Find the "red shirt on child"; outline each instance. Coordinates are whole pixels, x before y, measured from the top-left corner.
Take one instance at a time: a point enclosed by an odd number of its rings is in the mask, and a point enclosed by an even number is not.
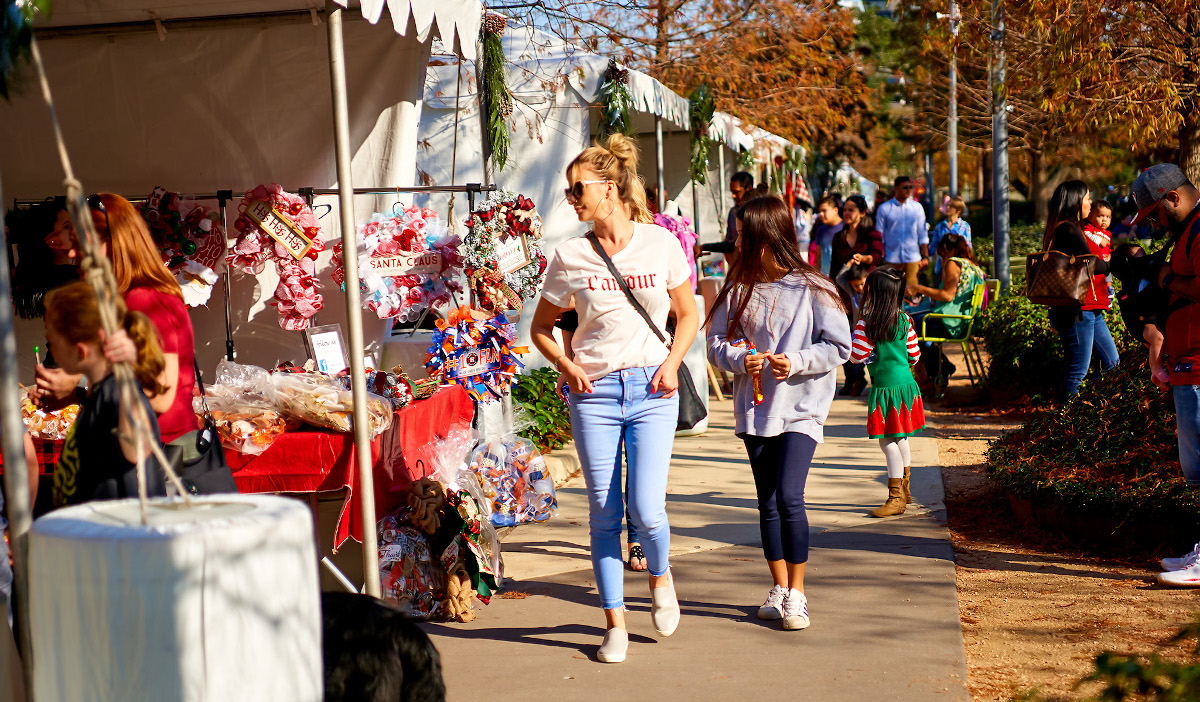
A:
[[[167,443],[198,428],[195,414],[192,407],[193,389],[195,384],[193,328],[184,302],[178,297],[147,287],[138,287],[129,289],[125,296],[127,308],[147,315],[159,333],[159,340],[164,354],[178,354],[178,376],[173,405],[165,412],[157,417],[163,443]]]

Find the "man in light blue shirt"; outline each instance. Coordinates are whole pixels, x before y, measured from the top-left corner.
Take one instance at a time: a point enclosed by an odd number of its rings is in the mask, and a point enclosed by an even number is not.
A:
[[[875,216],[876,228],[882,233],[885,263],[904,270],[909,285],[916,285],[918,271],[929,265],[929,235],[924,207],[912,198],[914,185],[908,176],[899,176],[895,182],[895,197],[880,205]]]

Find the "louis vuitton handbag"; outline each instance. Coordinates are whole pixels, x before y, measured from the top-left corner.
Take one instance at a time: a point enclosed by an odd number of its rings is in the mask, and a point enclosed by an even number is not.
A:
[[[1081,306],[1092,284],[1097,256],[1093,254],[1072,255],[1053,250],[1028,254],[1026,268],[1026,296],[1031,302],[1054,307]]]

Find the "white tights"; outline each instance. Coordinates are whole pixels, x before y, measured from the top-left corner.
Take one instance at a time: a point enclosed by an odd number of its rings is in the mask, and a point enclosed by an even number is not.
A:
[[[884,455],[889,479],[903,478],[904,468],[911,464],[909,445],[906,437],[899,438],[880,438],[879,443]]]

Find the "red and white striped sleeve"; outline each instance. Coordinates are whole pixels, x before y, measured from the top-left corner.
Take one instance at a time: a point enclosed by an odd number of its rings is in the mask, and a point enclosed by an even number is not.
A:
[[[910,360],[910,365],[915,365],[920,359],[920,348],[918,342],[918,338],[913,324],[910,317],[907,339],[907,349]]]
[[[865,321],[860,318],[854,328],[852,344],[851,362],[861,364],[866,360],[874,348],[874,344],[867,339],[865,331]]]

